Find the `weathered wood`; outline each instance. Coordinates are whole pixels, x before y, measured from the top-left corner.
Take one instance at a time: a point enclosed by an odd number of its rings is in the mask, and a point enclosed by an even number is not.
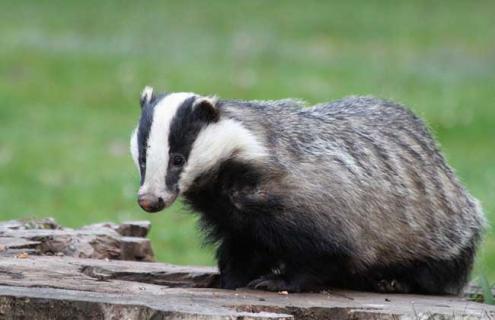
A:
[[[5,221],[0,223],[0,230],[19,230],[40,229],[61,229],[62,227],[58,224],[57,224],[53,218],[44,218],[40,219],[18,220]]]
[[[176,266],[162,263],[114,260],[107,259],[113,257],[136,257],[135,247],[140,247],[144,238],[128,235],[145,235],[140,222],[137,227],[120,227],[114,224],[98,224],[75,230],[62,228],[52,221],[26,224],[11,221],[6,224],[0,224],[0,278],[0,319],[327,319],[495,319],[495,307],[466,300],[461,297],[382,294],[336,290],[320,293],[292,294],[263,292],[244,289],[235,291],[218,289],[218,274],[216,268],[204,267]],[[94,258],[106,255],[105,259],[80,258],[81,252]],[[67,249],[71,245],[79,245],[78,249]],[[49,251],[52,256],[42,256]],[[79,254],[68,256],[66,252]],[[94,243],[101,240],[105,245]],[[111,250],[106,246],[112,242]],[[88,241],[92,237],[99,240]]]
[[[82,228],[84,229],[105,228],[110,228],[114,230],[118,233],[123,236],[136,237],[146,237],[148,233],[151,228],[151,225],[149,221],[132,221],[130,222],[126,222],[119,224],[109,222],[90,225]]]
[[[9,221],[0,224],[0,248],[3,255],[16,255],[21,252],[27,252],[33,255],[61,255],[84,258],[134,260],[141,261],[154,261],[154,255],[149,240],[145,238],[150,228],[149,222],[142,221],[119,224],[105,223],[88,226],[75,230],[61,227],[52,218],[38,220],[24,221]]]
[[[282,294],[248,290],[229,291],[212,288],[218,282],[215,268],[201,267],[183,267],[166,264],[126,261],[111,261],[65,257],[30,256],[26,258],[5,257],[0,260],[0,315],[28,316],[32,319],[66,319],[68,315],[84,317],[89,316],[104,319],[116,319],[123,315],[127,319],[228,319],[240,318],[259,319],[288,319],[292,317],[300,319],[346,319],[437,319],[458,319],[464,317],[475,319],[495,319],[495,307],[468,301],[459,297],[444,297],[409,295],[391,295],[345,291],[333,291],[317,294]],[[61,310],[54,317],[53,310]]]

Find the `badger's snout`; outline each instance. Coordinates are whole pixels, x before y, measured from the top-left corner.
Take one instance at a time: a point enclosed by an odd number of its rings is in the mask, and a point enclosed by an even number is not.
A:
[[[158,196],[150,193],[146,193],[138,195],[138,204],[146,211],[151,213],[160,211],[169,206],[173,203],[176,198],[175,194],[167,197]]]
[[[154,196],[150,194],[146,194],[138,196],[138,202],[142,209],[143,208],[145,211],[150,212],[157,212],[161,210],[165,207],[165,203],[163,199],[164,198]]]

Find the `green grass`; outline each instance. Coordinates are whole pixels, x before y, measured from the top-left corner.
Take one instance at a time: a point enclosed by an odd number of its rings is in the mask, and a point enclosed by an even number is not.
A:
[[[493,290],[493,286],[491,285],[483,274],[480,274],[479,277],[478,281],[480,285],[482,291],[483,301],[484,303],[494,305],[495,303],[495,302],[492,290]]]
[[[107,220],[151,219],[153,226],[151,236],[158,258],[174,263],[213,264],[211,248],[201,248],[199,234],[194,225],[194,216],[185,212],[179,203],[161,215],[147,215],[135,205],[138,176],[128,153],[128,138],[139,114],[138,95],[146,83],[166,91],[190,91],[230,98],[254,99],[303,98],[312,103],[330,100],[353,94],[370,94],[396,100],[408,105],[427,120],[438,138],[449,161],[473,194],[481,200],[489,219],[493,222],[495,211],[495,31],[494,1],[407,1],[304,1],[178,1],[174,2],[60,1],[2,1],[0,10],[0,220],[34,216],[52,216],[65,225],[75,226]],[[478,264],[491,281],[495,281],[495,234],[488,232]]]

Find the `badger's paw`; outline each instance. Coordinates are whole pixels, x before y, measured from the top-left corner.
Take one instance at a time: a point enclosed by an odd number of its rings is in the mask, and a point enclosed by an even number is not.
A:
[[[286,280],[279,276],[269,275],[271,276],[263,276],[252,281],[246,286],[249,288],[259,290],[273,291],[276,292],[282,291],[293,292],[300,292],[301,290],[300,286],[296,284]]]
[[[398,281],[394,279],[390,280],[381,280],[376,282],[374,286],[375,291],[382,293],[408,293],[411,291],[409,285],[403,282]]]

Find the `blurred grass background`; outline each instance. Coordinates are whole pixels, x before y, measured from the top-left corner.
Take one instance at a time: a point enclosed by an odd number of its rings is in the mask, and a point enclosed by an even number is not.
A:
[[[353,94],[369,94],[399,101],[409,106],[427,120],[440,142],[449,161],[473,194],[481,200],[488,217],[493,222],[495,207],[495,1],[261,1],[8,1],[0,0],[0,219],[53,216],[61,223],[72,227],[108,220],[151,219],[153,227],[151,238],[159,260],[184,264],[213,264],[212,248],[202,248],[199,234],[194,225],[195,218],[178,203],[161,215],[147,215],[136,206],[138,174],[128,154],[128,139],[139,115],[138,98],[144,85],[150,84],[160,91],[190,91],[230,98],[251,99],[302,98],[312,103],[332,100]],[[477,267],[495,281],[495,235],[489,230]]]

